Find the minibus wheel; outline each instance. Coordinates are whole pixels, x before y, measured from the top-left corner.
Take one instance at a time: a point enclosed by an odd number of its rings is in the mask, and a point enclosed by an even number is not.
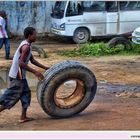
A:
[[[111,48],[116,47],[118,45],[123,45],[124,47],[124,49],[129,50],[133,49],[132,48],[132,44],[131,43],[127,38],[123,37],[115,37],[111,39],[108,43],[108,47]]]
[[[97,85],[96,78],[93,72],[89,70],[86,66],[77,61],[67,60],[68,61],[63,61],[54,65],[48,70],[44,73],[45,80],[38,83],[37,90],[37,97],[40,104],[43,110],[49,115],[56,118],[60,118],[69,117],[78,113],[79,113],[85,109],[91,102],[93,100],[96,93]]]
[[[34,51],[38,53],[39,55],[39,57],[43,58],[47,58],[47,54],[44,50],[43,48],[36,46],[32,46],[32,51]]]
[[[90,35],[88,29],[84,28],[79,28],[75,30],[73,37],[74,42],[78,44],[82,44],[88,42],[88,41],[90,37]]]

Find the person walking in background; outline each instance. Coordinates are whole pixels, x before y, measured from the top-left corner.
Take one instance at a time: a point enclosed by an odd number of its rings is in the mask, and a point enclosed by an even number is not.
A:
[[[5,46],[5,59],[10,59],[10,42],[7,34],[6,27],[7,26],[6,23],[7,17],[5,11],[0,11],[0,50],[3,46],[4,44]]]

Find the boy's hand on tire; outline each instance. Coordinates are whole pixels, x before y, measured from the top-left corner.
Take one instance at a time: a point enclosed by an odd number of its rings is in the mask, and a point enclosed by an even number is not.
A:
[[[38,80],[42,81],[43,79],[44,81],[44,77],[43,74],[42,74],[38,72],[36,72],[35,75],[37,76]]]

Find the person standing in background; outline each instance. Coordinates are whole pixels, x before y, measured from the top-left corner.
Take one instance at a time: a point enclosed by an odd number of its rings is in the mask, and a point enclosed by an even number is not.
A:
[[[3,46],[4,44],[5,46],[5,59],[10,59],[10,42],[7,34],[6,27],[7,26],[6,23],[7,17],[5,11],[0,11],[0,50]]]

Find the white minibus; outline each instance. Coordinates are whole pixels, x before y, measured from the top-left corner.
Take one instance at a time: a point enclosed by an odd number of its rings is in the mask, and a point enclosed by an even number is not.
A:
[[[87,1],[81,1],[70,0],[66,1],[56,1],[52,10],[51,17],[51,32],[59,36],[72,37],[75,43],[84,43],[94,37],[100,37],[113,36],[130,33],[131,32],[136,28],[140,26],[140,1]]]

